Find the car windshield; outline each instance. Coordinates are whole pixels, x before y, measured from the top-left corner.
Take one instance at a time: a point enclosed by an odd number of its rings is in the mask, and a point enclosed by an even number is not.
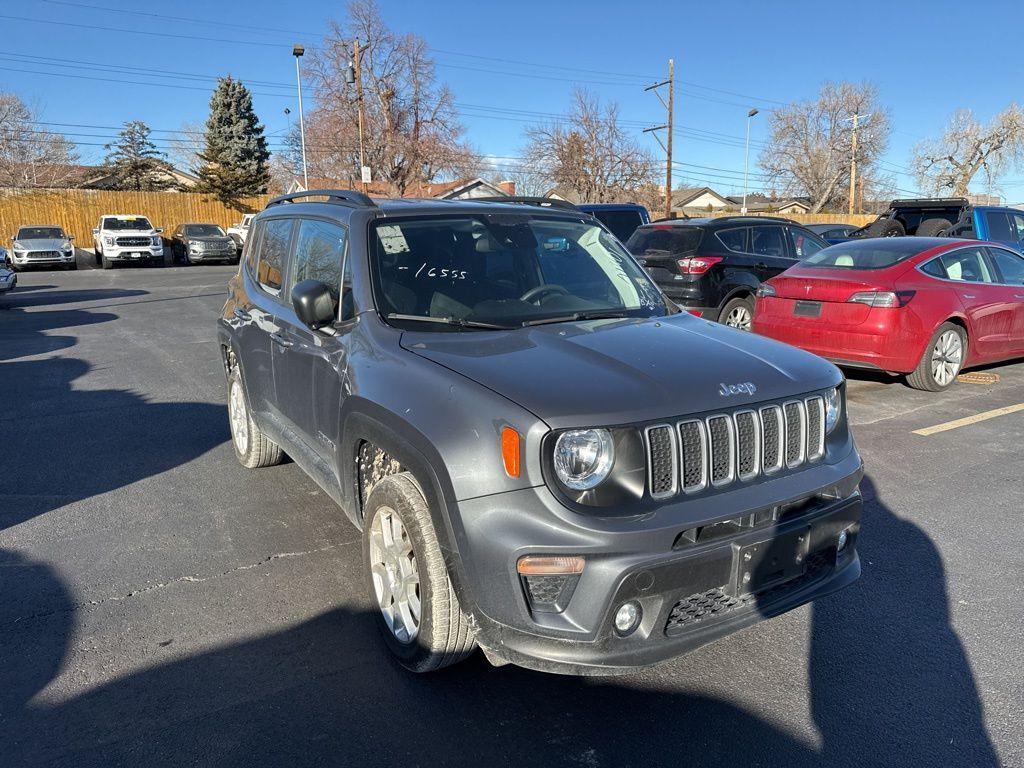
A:
[[[802,266],[813,267],[848,269],[883,269],[894,265],[927,249],[918,239],[909,238],[878,238],[860,241],[853,241],[832,246],[819,251],[801,262]]]
[[[46,239],[62,239],[64,236],[62,229],[58,227],[22,227],[17,234],[16,239],[21,240]]]
[[[109,217],[104,220],[103,229],[111,231],[126,231],[149,230],[153,228],[148,219],[144,217]]]
[[[220,226],[212,224],[193,224],[185,227],[185,235],[195,237],[227,237],[224,231]]]
[[[672,225],[654,225],[642,227],[636,230],[626,243],[627,247],[634,255],[642,257],[650,255],[678,255],[696,251],[700,243],[703,231],[700,227]]]
[[[446,327],[518,327],[523,325],[602,317],[651,317],[671,313],[655,284],[612,236],[599,226],[576,219],[537,218],[520,214],[499,214],[457,218],[419,218],[376,223],[371,233],[371,255],[377,306],[393,322],[440,329]]]

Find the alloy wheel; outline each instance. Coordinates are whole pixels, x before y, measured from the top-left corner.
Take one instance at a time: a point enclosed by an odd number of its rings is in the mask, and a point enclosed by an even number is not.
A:
[[[737,306],[730,311],[725,321],[725,325],[745,331],[751,331],[752,319],[751,314],[748,308],[744,306]]]
[[[235,381],[231,386],[229,398],[229,418],[232,435],[236,448],[241,455],[245,455],[249,445],[249,433],[247,409],[242,388],[239,382]]]
[[[949,330],[940,335],[933,349],[931,363],[931,373],[937,384],[944,387],[950,384],[958,374],[963,362],[963,342],[960,334],[955,331]]]
[[[389,507],[381,507],[372,520],[369,539],[371,575],[375,594],[386,625],[398,641],[409,644],[418,636],[421,613],[421,594],[416,558],[408,532],[397,513]]]

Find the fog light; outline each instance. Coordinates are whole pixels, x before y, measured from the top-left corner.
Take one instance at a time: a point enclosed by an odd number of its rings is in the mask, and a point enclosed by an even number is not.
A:
[[[614,622],[616,631],[622,636],[626,636],[632,633],[638,626],[642,617],[642,609],[638,603],[630,601],[620,606],[615,615]]]
[[[845,549],[847,545],[848,541],[848,530],[844,529],[839,533],[837,545],[837,552],[842,553]]]

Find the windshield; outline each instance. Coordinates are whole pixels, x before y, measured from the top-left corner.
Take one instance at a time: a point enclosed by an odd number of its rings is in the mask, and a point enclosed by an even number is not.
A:
[[[909,238],[878,238],[860,241],[852,241],[832,246],[819,251],[801,262],[802,266],[847,269],[882,269],[892,266],[925,250],[932,245],[923,245],[919,239]]]
[[[62,239],[64,236],[62,229],[58,227],[24,227],[18,230],[16,238],[18,240],[49,239]]]
[[[642,227],[635,231],[626,244],[631,253],[637,256],[643,257],[651,255],[679,255],[696,251],[700,243],[703,230],[698,227],[671,225],[655,225]]]
[[[613,237],[594,223],[521,215],[500,214],[458,218],[426,218],[376,223],[371,233],[371,255],[378,309],[394,321],[425,324],[434,320],[454,321],[452,327],[483,326],[510,328],[529,323],[581,319],[592,316],[649,317],[668,313],[658,288]],[[444,328],[435,321],[430,328]]]
[[[220,226],[212,224],[194,224],[185,227],[185,235],[193,237],[227,237],[224,231]]]
[[[143,217],[109,217],[104,220],[103,229],[110,231],[126,231],[149,230],[153,228],[147,218]]]

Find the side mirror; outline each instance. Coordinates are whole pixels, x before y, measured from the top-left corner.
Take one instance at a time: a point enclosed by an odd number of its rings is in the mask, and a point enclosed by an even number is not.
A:
[[[67,235],[67,239],[70,241],[71,241],[75,240],[75,236],[73,235]]]
[[[153,231],[157,234],[162,234],[164,230],[162,229],[164,228],[157,228]]]
[[[100,228],[93,228],[92,230],[92,234],[94,235],[98,235],[100,230],[98,229]]]
[[[293,307],[300,322],[312,329],[317,330],[329,325],[334,322],[336,312],[334,300],[327,285],[320,281],[308,279],[297,283],[292,290],[291,296]]]

